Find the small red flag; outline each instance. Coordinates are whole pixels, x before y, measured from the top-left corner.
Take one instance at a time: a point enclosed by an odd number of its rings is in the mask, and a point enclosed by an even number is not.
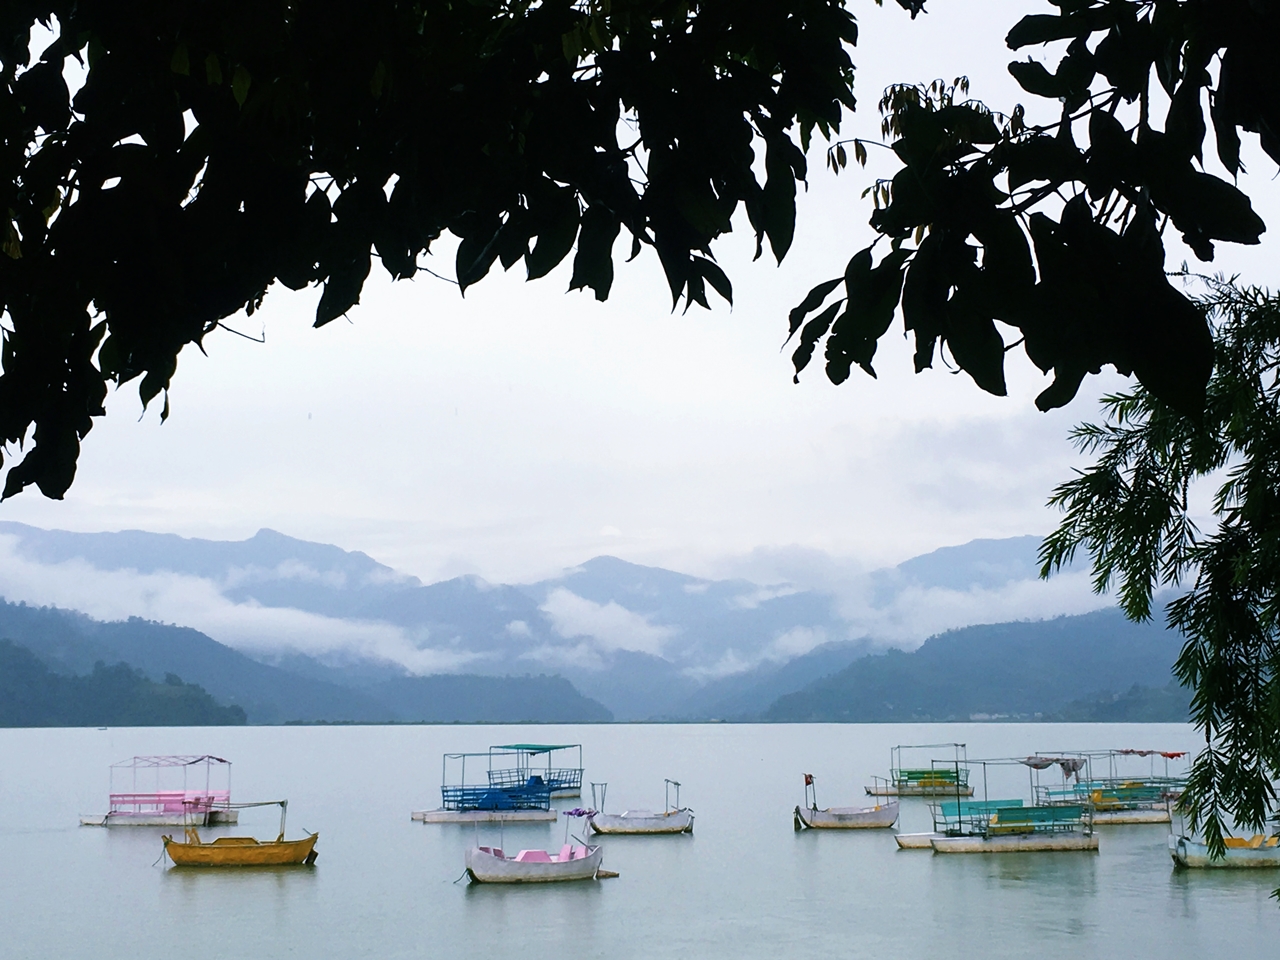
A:
[[[814,778],[812,774],[807,774],[807,772],[804,776],[804,783],[806,787],[814,784]]]

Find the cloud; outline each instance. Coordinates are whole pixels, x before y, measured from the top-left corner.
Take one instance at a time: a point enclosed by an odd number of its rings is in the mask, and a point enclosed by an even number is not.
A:
[[[766,658],[781,661],[804,655],[829,640],[826,631],[819,627],[796,626],[779,635],[770,645],[766,652]]]
[[[284,561],[272,568],[253,565],[229,568],[222,584],[225,588],[271,580],[287,580],[318,583],[333,589],[344,589],[349,582],[346,573],[340,570],[319,571],[310,565],[295,559]]]
[[[838,610],[849,623],[853,635],[864,635],[878,645],[914,649],[931,636],[944,631],[976,624],[1045,619],[1062,615],[1082,614],[1114,605],[1114,599],[1093,593],[1090,576],[1085,570],[1056,575],[1047,582],[1034,579],[1013,580],[998,588],[961,590],[933,587],[909,586],[892,595],[888,603],[875,607],[866,602],[867,592],[850,589],[837,595]]]
[[[77,610],[101,620],[121,620],[133,616],[195,628],[225,645],[250,653],[296,652],[322,658],[337,656],[366,658],[398,664],[415,674],[455,671],[482,657],[468,651],[427,646],[426,632],[411,633],[388,623],[333,618],[291,608],[263,607],[254,602],[236,603],[221,594],[221,586],[210,579],[169,572],[143,574],[129,569],[104,571],[79,558],[48,565],[18,556],[15,536],[0,536],[0,595],[10,600]]]
[[[791,595],[802,592],[801,588],[789,583],[758,587],[749,593],[736,596],[730,601],[732,606],[739,609],[755,609],[767,601]]]
[[[579,596],[562,587],[552,591],[540,609],[549,617],[556,632],[566,639],[586,637],[594,641],[599,648],[604,651],[625,650],[661,656],[664,644],[679,631],[675,628],[651,624],[646,617],[622,607],[615,601],[599,604]]]
[[[507,634],[517,637],[527,637],[531,636],[531,630],[527,622],[523,620],[513,620],[506,624],[504,628]]]

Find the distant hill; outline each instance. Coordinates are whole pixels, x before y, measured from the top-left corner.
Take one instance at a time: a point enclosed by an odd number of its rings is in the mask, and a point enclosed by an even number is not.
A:
[[[1156,688],[1135,684],[1122,694],[1103,693],[1093,697],[1073,701],[1046,719],[1061,722],[1135,722],[1139,723],[1190,722],[1191,691],[1174,681],[1164,687]]]
[[[865,640],[824,644],[807,653],[780,664],[776,663],[763,664],[749,671],[712,681],[684,701],[677,709],[677,715],[694,719],[747,720],[758,718],[779,697],[802,688],[818,679],[837,672],[869,652]]]
[[[245,725],[246,713],[238,706],[222,706],[198,685],[185,683],[173,673],[157,684],[123,663],[107,666],[99,661],[86,676],[63,676],[54,673],[30,651],[7,640],[0,640],[0,727],[107,726],[182,726]]]
[[[346,686],[260,663],[192,629],[132,618],[126,621],[102,622],[72,611],[0,602],[0,635],[26,649],[52,673],[71,678],[93,674],[96,663],[126,663],[157,684],[172,674],[198,684],[219,702],[242,709],[252,724],[331,720],[378,722],[393,720],[444,722],[507,718],[514,722],[586,722],[612,719],[607,708],[585,697],[563,678],[542,676],[486,677],[451,675],[373,679],[363,685]]]
[[[777,699],[761,716],[769,721],[943,721],[1009,718],[1044,719],[1075,700],[1096,699],[1100,690],[1126,689],[1134,685],[1164,689],[1170,681],[1172,665],[1183,643],[1181,636],[1156,623],[1133,624],[1116,609],[1087,614],[1042,621],[973,626],[940,634],[910,653],[897,650],[856,660],[844,669]]]
[[[96,628],[62,659],[83,673],[107,651],[156,677],[171,671],[200,681],[216,698],[242,704],[253,723],[328,717],[389,719],[371,688],[427,669],[493,676],[560,675],[622,719],[736,717],[760,714],[776,699],[848,664],[843,645],[910,646],[929,634],[982,617],[999,620],[1094,608],[1085,583],[1036,583],[1036,537],[975,541],[934,551],[885,570],[863,571],[838,558],[778,556],[740,564],[763,579],[710,579],[602,555],[534,584],[496,584],[470,575],[430,584],[395,570],[365,554],[264,529],[241,541],[218,541],[139,531],[80,533],[0,521],[0,596],[76,608],[109,621],[132,614],[126,625]],[[137,624],[179,622],[195,630],[179,663]],[[227,647],[280,672],[256,671],[226,658]]]
[[[434,675],[423,677],[408,677],[385,681],[369,689],[369,693],[392,710],[397,717],[407,721],[475,723],[479,722],[506,723],[544,722],[557,723],[609,722],[614,715],[600,703],[584,696],[567,680],[558,676],[497,677],[471,675]]]

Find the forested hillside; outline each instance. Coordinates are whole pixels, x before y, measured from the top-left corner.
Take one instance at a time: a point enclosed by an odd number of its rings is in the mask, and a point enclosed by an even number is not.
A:
[[[1088,712],[1087,703],[1106,701],[1105,691],[1128,690],[1134,685],[1162,690],[1172,681],[1171,667],[1183,642],[1181,636],[1156,623],[1133,624],[1116,609],[1053,620],[982,625],[950,631],[931,638],[912,653],[897,650],[856,660],[846,668],[776,700],[762,718],[774,721],[935,721],[1008,718],[1046,719],[1076,700],[1075,711]]]
[[[15,727],[40,726],[194,726],[246,724],[246,713],[238,706],[221,706],[200,685],[186,683],[173,673],[157,684],[123,662],[109,666],[99,662],[87,676],[65,676],[53,673],[31,652],[7,640],[0,640],[0,726]]]

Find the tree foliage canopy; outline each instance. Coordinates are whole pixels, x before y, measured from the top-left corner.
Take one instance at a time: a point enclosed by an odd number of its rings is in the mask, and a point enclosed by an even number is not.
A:
[[[1265,228],[1243,191],[1204,170],[1207,109],[1219,159],[1233,176],[1242,170],[1240,131],[1255,132],[1268,156],[1280,163],[1280,5],[1249,0],[1050,0],[1057,12],[1026,16],[1009,31],[1006,44],[1014,50],[1065,40],[1066,51],[1054,71],[1030,59],[1009,64],[1012,77],[1033,97],[1060,102],[1060,117],[1050,125],[1028,125],[1021,105],[1003,115],[965,97],[966,83],[893,87],[881,102],[885,131],[902,169],[874,188],[877,208],[870,223],[891,248],[873,265],[872,246],[853,256],[843,277],[818,286],[790,315],[797,376],[824,341],[827,377],[840,384],[855,364],[874,376],[872,358],[899,305],[915,341],[916,370],[928,368],[941,344],[983,390],[1005,394],[1004,357],[1009,349],[995,321],[1015,327],[1030,359],[1055,380],[1036,400],[1042,410],[1066,404],[1086,377],[1108,363],[1177,409],[1193,414],[1202,406],[1214,356],[1203,313],[1166,279],[1163,233],[1171,223],[1201,260],[1212,260],[1216,241],[1256,244]],[[848,162],[842,143],[831,156],[837,168]],[[855,158],[865,161],[865,145],[855,141]],[[841,298],[822,308],[837,287]]]
[[[455,273],[463,290],[493,268],[523,262],[529,278],[543,277],[574,250],[571,287],[610,293],[614,241],[625,228],[633,257],[646,245],[657,250],[674,298],[707,305],[707,288],[731,298],[730,282],[711,256],[711,245],[743,205],[759,241],[781,259],[793,240],[796,189],[812,132],[829,134],[853,105],[850,47],[858,34],[841,0],[361,0],[228,0],[8,0],[0,15],[0,310],[7,312],[0,380],[0,442],[33,444],[4,484],[6,498],[34,482],[46,496],[61,497],[73,479],[80,442],[102,411],[107,385],[139,378],[144,405],[168,388],[181,348],[201,342],[225,317],[260,306],[271,284],[324,287],[314,322],[325,325],[357,303],[374,254],[394,279],[414,276],[418,259],[446,230],[459,238]],[[33,63],[30,31],[38,23],[56,30],[56,38]],[[83,85],[72,99],[64,76],[71,58],[87,66]],[[763,183],[755,174],[763,146]]]
[[[1094,465],[1057,489],[1052,502],[1066,511],[1062,524],[1045,542],[1042,553],[1046,573],[1064,564],[1082,547],[1092,556],[1097,590],[1116,588],[1125,611],[1133,620],[1150,618],[1153,590],[1166,585],[1191,585],[1169,605],[1169,622],[1188,638],[1174,670],[1181,681],[1194,690],[1192,717],[1206,736],[1206,749],[1197,757],[1186,799],[1192,827],[1204,827],[1211,845],[1222,852],[1221,834],[1233,821],[1258,830],[1275,810],[1274,782],[1280,778],[1280,493],[1280,468],[1275,455],[1280,446],[1280,298],[1216,281],[1201,303],[1215,324],[1216,363],[1201,416],[1186,415],[1144,387],[1105,399],[1106,422],[1082,425],[1073,435],[1083,452],[1099,455]],[[1216,529],[1203,533],[1192,520],[1188,497],[1194,483],[1207,477],[1218,483],[1212,506]]]

